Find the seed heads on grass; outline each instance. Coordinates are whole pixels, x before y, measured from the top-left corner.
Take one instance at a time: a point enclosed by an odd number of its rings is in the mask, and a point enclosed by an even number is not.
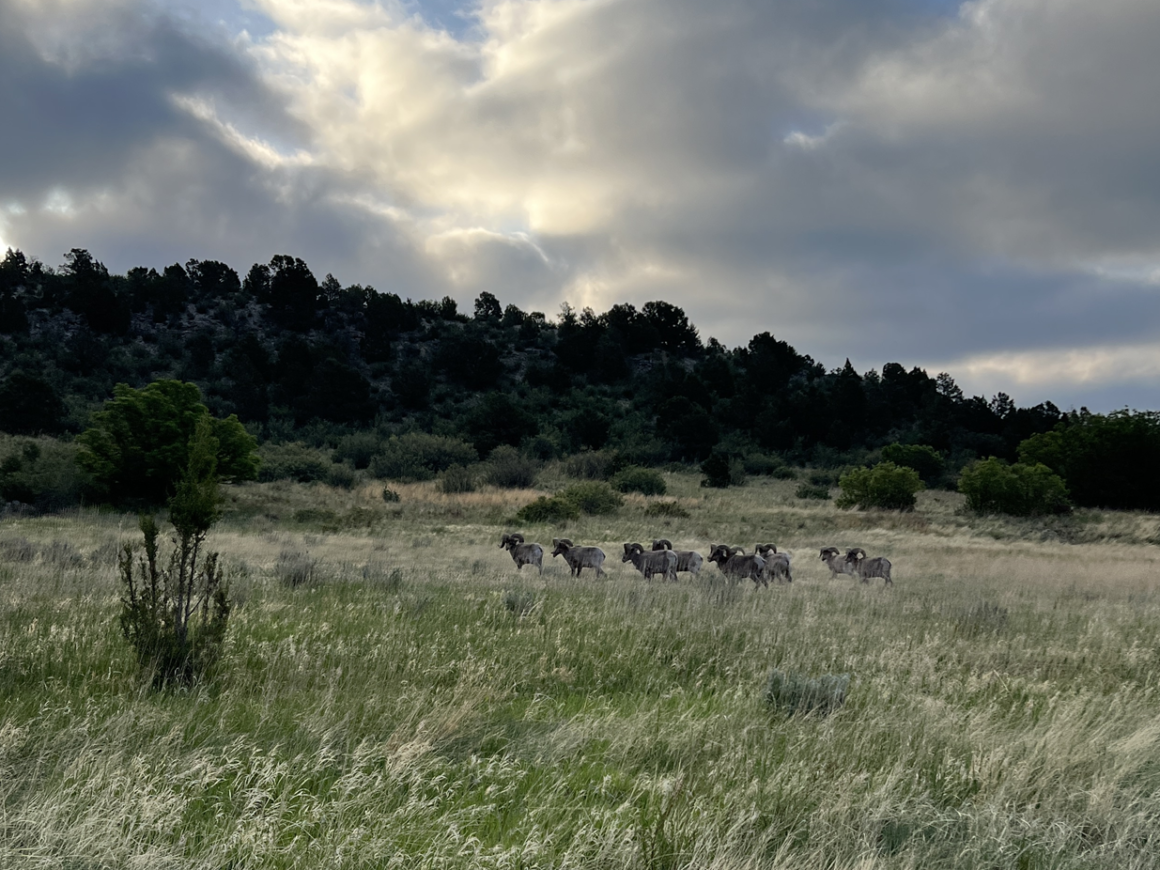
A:
[[[815,713],[819,715],[826,715],[840,707],[845,701],[850,679],[848,674],[813,677],[795,671],[785,672],[775,669],[768,676],[764,697],[768,704],[786,715]]]
[[[502,595],[502,602],[505,610],[521,618],[529,614],[536,605],[536,595],[533,590],[505,590]]]
[[[23,537],[0,539],[0,560],[10,562],[32,562],[38,552],[36,546]]]
[[[296,587],[314,582],[316,574],[317,562],[306,552],[291,548],[283,548],[276,563],[275,574],[285,586]]]
[[[689,513],[686,509],[676,502],[666,502],[655,502],[649,505],[643,513],[647,517],[686,518],[690,517]]]
[[[362,568],[361,574],[364,583],[386,591],[396,591],[402,586],[402,571],[398,568],[389,569],[383,562],[367,562]]]
[[[1006,628],[1008,620],[1008,610],[988,601],[979,601],[959,613],[955,620],[954,632],[957,636],[971,638],[986,634],[997,634]]]

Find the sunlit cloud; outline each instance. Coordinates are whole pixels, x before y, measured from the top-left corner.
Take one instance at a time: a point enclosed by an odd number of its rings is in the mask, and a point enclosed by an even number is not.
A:
[[[44,258],[84,245],[115,270],[209,256],[244,268],[277,252],[303,256],[317,272],[418,297],[454,296],[464,305],[485,288],[513,304],[545,310],[664,299],[684,308],[703,333],[737,346],[768,329],[828,366],[945,359],[989,390],[1049,387],[1041,368],[1071,389],[1107,396],[1147,378],[1150,338],[1160,333],[1160,174],[1154,172],[1160,137],[1152,84],[1160,75],[1160,8],[1147,0],[1106,0],[1095,14],[1087,0],[975,0],[954,10],[876,0],[822,0],[805,4],[655,0],[499,0],[427,7],[423,0],[215,0],[205,8],[147,0],[0,0],[0,112],[19,119],[22,137],[0,137],[0,194],[27,210],[0,212],[2,238]]]

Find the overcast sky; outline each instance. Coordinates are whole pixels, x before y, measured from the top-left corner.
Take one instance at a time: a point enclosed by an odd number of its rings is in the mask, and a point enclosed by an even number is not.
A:
[[[1160,408],[1160,8],[1153,0],[714,0],[96,0],[0,0],[0,243],[57,266],[72,247],[85,247],[115,272],[196,258],[226,261],[240,272],[281,252],[303,257],[316,273],[421,299],[451,295],[467,310],[480,291],[554,317],[563,301],[595,309],[662,298],[684,308],[703,335],[734,346],[767,329],[832,369],[849,357],[860,372],[893,361],[951,373],[969,395],[1006,391],[1024,405],[1050,399],[1064,408]]]

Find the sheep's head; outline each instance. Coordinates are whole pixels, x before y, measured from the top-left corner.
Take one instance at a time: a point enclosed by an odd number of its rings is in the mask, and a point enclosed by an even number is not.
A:
[[[757,544],[755,547],[755,551],[759,554],[763,556],[769,555],[771,553],[775,554],[778,552],[777,547],[773,544]]]
[[[820,550],[821,555],[820,558],[824,561],[839,555],[840,551],[835,547],[827,547]]]
[[[517,533],[511,534],[504,534],[499,547],[510,549],[520,544],[524,543],[524,535]]]
[[[554,549],[552,555],[554,557],[565,553],[575,545],[568,539],[553,539]]]
[[[866,558],[866,552],[861,548],[852,548],[847,552],[846,559],[847,562],[859,562]]]
[[[623,543],[624,553],[622,557],[622,562],[627,562],[631,560],[633,556],[639,553],[643,553],[644,549],[642,545],[638,543]]]
[[[656,551],[674,548],[670,540],[664,539],[658,539],[653,541],[651,550]]]
[[[711,553],[709,557],[709,561],[721,564],[725,563],[730,558],[730,554],[726,545],[722,544],[714,544]]]

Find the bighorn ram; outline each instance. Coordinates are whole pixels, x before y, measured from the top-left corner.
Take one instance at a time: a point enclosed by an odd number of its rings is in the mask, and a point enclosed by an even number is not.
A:
[[[893,585],[891,577],[891,562],[884,557],[867,558],[864,550],[860,548],[852,548],[847,552],[846,562],[851,564],[863,583],[867,583],[871,578],[880,577],[884,579],[886,585]]]
[[[764,575],[765,561],[758,555],[746,555],[741,547],[729,547],[723,544],[714,544],[708,561],[716,562],[721,571],[726,575],[732,577],[747,577],[753,580],[756,585],[760,584],[768,586],[768,582]]]
[[[791,559],[789,553],[779,553],[775,545],[771,544],[758,544],[754,547],[757,553],[766,562],[764,571],[766,579],[783,579],[787,582],[793,582],[790,565]]]
[[[534,565],[542,575],[543,548],[537,543],[528,544],[524,543],[524,535],[517,533],[503,535],[500,546],[509,551],[518,569],[522,569],[523,565]]]
[[[603,551],[595,547],[577,547],[569,539],[553,539],[554,549],[552,555],[554,557],[562,555],[570,567],[572,576],[579,577],[582,568],[593,568],[598,577],[605,575],[602,566],[606,556]]]
[[[693,551],[675,551],[671,542],[666,539],[653,540],[652,550],[656,551],[664,549],[673,550],[677,557],[677,572],[689,572],[695,576],[699,575],[704,560],[700,553]]]
[[[675,552],[669,549],[663,549],[659,551],[645,551],[642,544],[637,543],[625,543],[622,563],[631,561],[646,579],[650,580],[654,574],[661,574],[665,579],[676,580],[678,558]]]
[[[826,563],[831,572],[831,579],[836,578],[840,574],[845,574],[853,576],[857,576],[857,571],[854,565],[848,562],[842,557],[838,548],[834,547],[828,547],[821,549],[821,560]]]

